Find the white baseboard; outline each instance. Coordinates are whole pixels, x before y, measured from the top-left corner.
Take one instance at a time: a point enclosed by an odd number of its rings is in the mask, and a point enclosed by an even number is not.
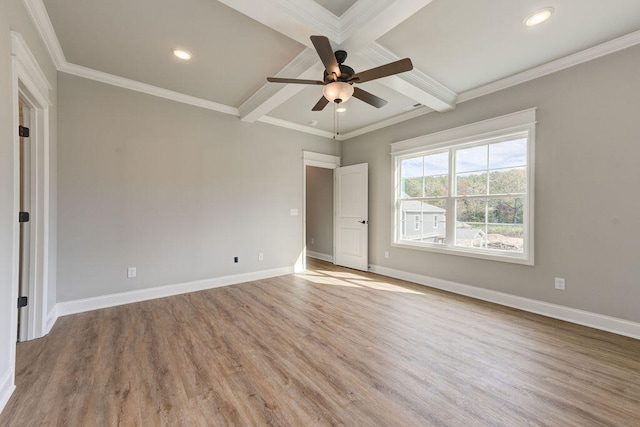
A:
[[[126,304],[138,302],[181,294],[209,289],[279,276],[290,274],[294,272],[294,267],[284,267],[280,268],[222,277],[171,285],[162,286],[151,288],[82,299],[63,302],[57,304],[57,316],[62,316]]]
[[[46,324],[46,330],[44,331],[44,335],[46,335],[50,332],[58,317],[57,310],[57,305],[54,305],[53,307],[48,314]]]
[[[370,265],[369,270],[374,273],[407,281],[422,285],[455,293],[542,315],[549,317],[606,331],[633,338],[640,339],[640,323],[633,322],[617,318],[536,300],[463,284],[374,265]]]
[[[0,413],[4,409],[12,394],[16,387],[13,380],[14,376],[12,370],[7,370],[0,380]]]
[[[324,253],[315,252],[307,250],[306,253],[307,256],[313,258],[333,263],[333,255],[324,254]]]

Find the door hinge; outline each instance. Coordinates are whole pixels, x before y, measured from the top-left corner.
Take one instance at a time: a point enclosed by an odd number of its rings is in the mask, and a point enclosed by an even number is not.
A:
[[[19,125],[19,136],[22,137],[28,138],[30,135],[30,129],[26,127]]]
[[[18,297],[17,306],[19,309],[28,305],[28,297],[26,296],[20,296],[22,297]]]
[[[30,220],[30,216],[29,212],[19,212],[19,223],[29,222]]]

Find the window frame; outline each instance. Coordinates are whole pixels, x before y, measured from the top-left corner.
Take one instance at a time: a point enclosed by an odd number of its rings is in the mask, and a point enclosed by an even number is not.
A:
[[[391,210],[392,224],[391,246],[410,249],[527,265],[534,266],[534,241],[535,147],[536,108],[526,110],[415,138],[391,144],[392,196]],[[462,197],[455,195],[455,150],[523,138],[527,138],[527,163],[526,167],[527,191],[524,197],[526,208],[523,214],[524,244],[522,253],[456,246],[454,241],[456,220],[455,203]],[[400,240],[401,212],[400,207],[402,191],[401,164],[403,160],[423,155],[429,155],[444,151],[449,151],[449,191],[446,197],[447,207],[445,216],[447,243],[412,242]],[[495,198],[494,195],[486,194],[485,198]],[[422,197],[415,200],[424,200]]]

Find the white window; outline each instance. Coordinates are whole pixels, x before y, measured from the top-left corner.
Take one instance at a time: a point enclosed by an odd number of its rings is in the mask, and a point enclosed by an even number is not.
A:
[[[533,208],[535,108],[462,127],[392,144],[395,212],[393,227],[393,245],[397,246],[533,265]],[[413,232],[407,233],[406,221],[408,212],[419,212],[416,218]],[[434,228],[427,231],[417,226],[419,217],[427,222],[432,216]]]

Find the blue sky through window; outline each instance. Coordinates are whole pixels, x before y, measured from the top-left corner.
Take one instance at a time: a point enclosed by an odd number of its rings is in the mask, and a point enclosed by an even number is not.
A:
[[[482,171],[488,168],[491,170],[527,166],[527,138],[521,138],[508,141],[457,150],[456,155],[456,173],[461,174],[467,172]],[[426,156],[402,160],[402,178],[408,178],[444,175],[448,174],[449,158],[447,151]],[[487,158],[489,163],[487,166]]]

